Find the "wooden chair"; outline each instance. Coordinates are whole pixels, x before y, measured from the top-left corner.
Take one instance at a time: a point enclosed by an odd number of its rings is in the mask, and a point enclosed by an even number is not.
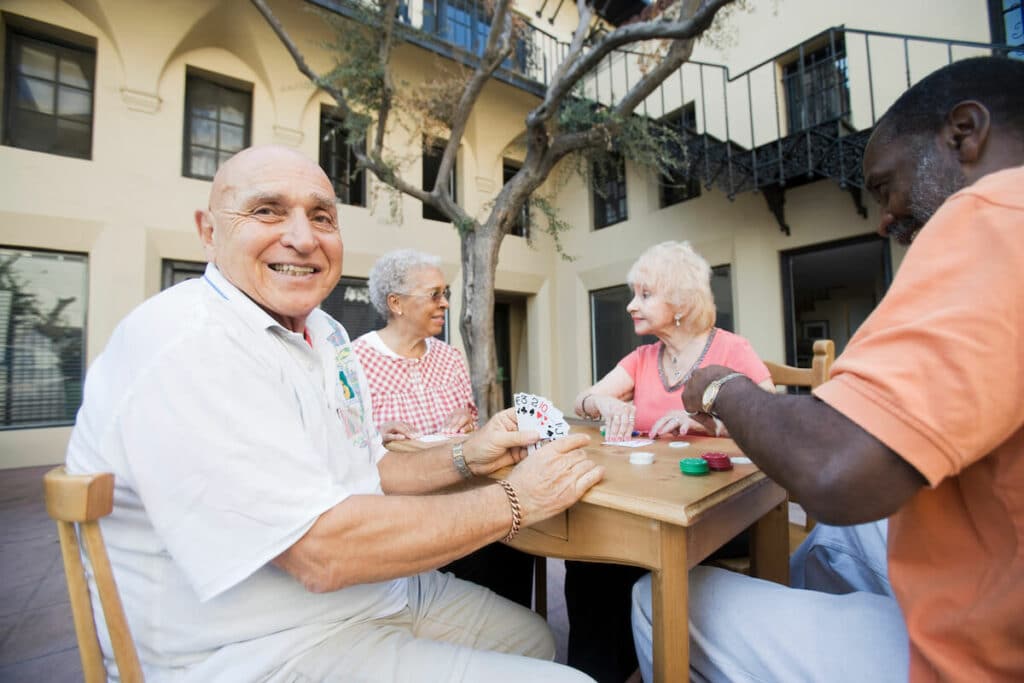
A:
[[[820,339],[814,342],[812,364],[812,368],[801,368],[769,362],[765,363],[771,374],[772,382],[777,386],[815,388],[828,380],[830,372],[835,356],[835,349],[833,341],[828,339]],[[808,516],[805,523],[804,530],[809,532],[814,527],[814,521]]]
[[[98,520],[113,511],[114,475],[109,473],[86,475],[71,475],[61,466],[53,469],[44,476],[44,494],[48,514],[56,521],[85,683],[102,683],[108,679],[96,630],[89,587],[81,555],[82,549],[88,555],[121,680],[127,683],[141,683],[144,678],[112,572]]]

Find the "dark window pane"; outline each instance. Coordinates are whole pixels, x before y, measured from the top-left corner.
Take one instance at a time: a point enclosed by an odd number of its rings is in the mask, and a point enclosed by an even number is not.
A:
[[[195,147],[192,150],[190,158],[190,166],[191,174],[196,176],[212,178],[216,172],[218,165],[218,160],[216,152],[206,149]]]
[[[61,117],[74,118],[83,122],[88,122],[91,118],[92,104],[91,93],[79,89],[66,87],[59,87],[58,92],[57,112]]]
[[[191,137],[193,145],[200,145],[208,147],[216,147],[217,140],[216,133],[217,126],[215,121],[203,118],[193,118],[191,121]]]
[[[184,175],[199,178],[212,178],[220,164],[237,152],[249,145],[250,133],[249,113],[251,108],[251,93],[237,88],[230,87],[190,73],[186,79],[186,129]]]
[[[626,284],[613,287],[595,290],[590,293],[591,307],[592,369],[594,383],[600,379],[615,367],[622,358],[640,345],[658,341],[652,336],[639,337],[635,334],[632,321],[626,311],[626,307],[633,295],[632,291]]]
[[[81,402],[85,352],[84,330],[87,295],[87,261],[84,256],[0,247],[0,389],[0,428],[36,427],[72,424]]]
[[[245,132],[244,127],[227,123],[221,123],[219,127],[220,133],[219,141],[220,141],[219,147],[223,150],[236,152],[244,148],[245,144],[244,138]]]
[[[530,209],[529,200],[521,209],[509,234],[524,237],[529,237],[530,213]],[[505,161],[503,164],[503,183],[508,183],[511,179],[518,171],[520,167],[517,162]]]
[[[734,323],[731,275],[731,264],[712,267],[711,288],[716,308],[716,326],[731,332],[735,332]]]
[[[164,260],[162,264],[163,268],[162,281],[161,289],[165,289],[190,279],[200,278],[204,275],[207,264],[203,262],[168,260]]]
[[[832,37],[824,47],[811,51],[805,49],[803,57],[784,66],[783,73],[790,134],[826,122],[847,116],[850,110],[846,55],[842,34]]]
[[[58,80],[63,84],[89,90],[92,90],[91,75],[91,64],[84,64],[72,58],[64,58],[60,60],[59,75]]]
[[[595,185],[593,192],[593,197],[595,229],[600,229],[627,219],[625,164],[623,156],[615,155],[612,162],[603,167],[594,166],[592,171]]]
[[[65,119],[58,119],[56,143],[58,148],[73,156],[88,157],[91,139],[91,129],[89,124]]]
[[[347,141],[347,131],[344,126],[344,121],[335,109],[324,106],[321,111],[320,126],[320,151],[319,160],[321,166],[331,181],[337,198],[343,203],[352,205],[365,206],[365,174],[358,166],[353,147]]]
[[[50,115],[54,114],[55,87],[52,83],[32,78],[20,77],[18,84],[18,94],[17,107]]]
[[[368,331],[383,328],[386,322],[376,311],[370,303],[367,280],[356,278],[342,277],[337,286],[320,305],[322,309],[344,325],[351,339],[355,339]]]
[[[5,122],[3,143],[31,150],[84,158],[91,157],[92,109],[92,85],[95,61],[94,52],[26,35],[9,28],[7,34],[9,59],[5,66]]]
[[[432,146],[424,146],[423,159],[422,188],[429,191],[436,184],[446,141],[441,140]],[[425,204],[422,207],[422,217],[439,221],[450,222],[449,218],[433,207]],[[457,164],[453,163],[448,182],[449,191],[454,200],[457,196],[455,180]]]
[[[23,74],[49,80],[55,80],[57,59],[55,52],[34,45],[35,41],[26,41],[21,44],[18,54],[19,60],[18,71]]]

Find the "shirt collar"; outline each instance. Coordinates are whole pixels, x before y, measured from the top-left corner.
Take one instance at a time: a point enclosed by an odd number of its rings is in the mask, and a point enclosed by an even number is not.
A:
[[[295,334],[280,324],[262,308],[229,281],[213,263],[208,263],[203,279],[217,298],[221,299],[248,324],[255,329],[261,331],[275,329],[290,335]],[[306,323],[308,328],[310,320],[308,315]],[[299,333],[300,339],[303,334]]]

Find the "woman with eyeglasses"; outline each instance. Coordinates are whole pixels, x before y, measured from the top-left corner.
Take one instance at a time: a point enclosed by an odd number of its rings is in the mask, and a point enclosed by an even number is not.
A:
[[[444,328],[450,293],[437,257],[410,249],[387,252],[371,268],[368,286],[371,303],[387,320],[385,327],[361,336],[353,345],[363,367],[369,385],[374,419],[385,443],[432,434],[458,435],[475,429],[478,413],[473,398],[468,369],[460,352],[436,337]],[[441,568],[460,578],[485,586],[501,596],[530,608],[532,595],[533,557],[499,543],[492,543]]]
[[[475,430],[478,414],[465,361],[459,351],[435,337],[444,329],[450,293],[439,265],[440,258],[409,249],[390,252],[379,258],[371,269],[368,286],[372,305],[387,321],[385,328],[367,333],[353,343],[369,381],[374,419],[385,443],[432,434],[458,434]]]

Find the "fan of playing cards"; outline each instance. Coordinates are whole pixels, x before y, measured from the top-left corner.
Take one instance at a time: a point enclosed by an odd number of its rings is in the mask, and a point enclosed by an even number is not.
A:
[[[539,432],[541,436],[540,440],[528,448],[528,453],[532,452],[549,441],[558,439],[567,435],[570,429],[561,412],[547,398],[525,393],[516,393],[514,397],[515,411],[519,430],[533,430]]]

